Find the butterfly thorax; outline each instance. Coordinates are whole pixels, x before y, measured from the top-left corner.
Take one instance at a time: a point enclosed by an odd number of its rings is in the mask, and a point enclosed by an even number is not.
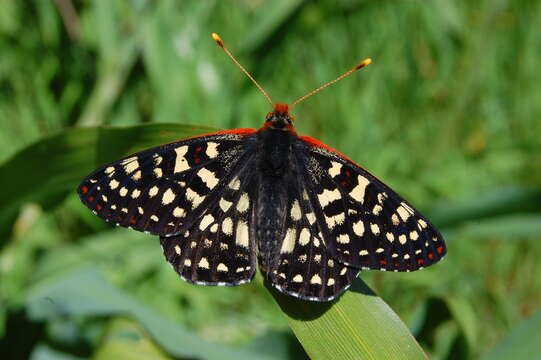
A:
[[[292,145],[297,135],[291,130],[291,119],[286,112],[275,111],[267,116],[267,120],[264,126],[258,132],[257,170],[258,178],[257,201],[255,210],[256,220],[255,230],[261,264],[263,269],[273,268],[273,261],[277,260],[284,230],[287,208],[287,180],[291,178]]]

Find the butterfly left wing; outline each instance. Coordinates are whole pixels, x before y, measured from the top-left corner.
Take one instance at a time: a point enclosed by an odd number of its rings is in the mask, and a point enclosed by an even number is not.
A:
[[[317,221],[328,249],[339,261],[347,265],[364,269],[399,271],[414,271],[430,265],[440,260],[445,254],[446,250],[443,237],[428,220],[391,189],[364,169],[325,145],[309,137],[301,137],[296,144],[298,161],[306,167],[304,173],[311,205],[314,209]]]
[[[213,200],[214,194],[219,194],[224,185],[240,165],[253,155],[253,129],[237,129],[204,135],[149,149],[104,166],[90,174],[79,186],[78,191],[81,201],[103,219],[121,226],[160,235],[177,233],[196,220]]]
[[[234,177],[215,200],[208,208],[185,232],[170,236],[160,236],[160,240],[166,259],[183,279],[189,282],[204,285],[223,285],[230,286],[242,284],[251,280],[256,270],[256,249],[254,233],[250,226],[254,203],[254,194],[256,187],[253,183],[253,157]]]

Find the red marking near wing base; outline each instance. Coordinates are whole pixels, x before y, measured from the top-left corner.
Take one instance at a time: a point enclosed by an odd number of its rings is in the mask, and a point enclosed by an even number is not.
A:
[[[434,256],[431,252],[430,254],[429,252],[428,257],[431,261],[432,260]]]
[[[443,251],[443,246],[439,246],[437,249],[438,254],[441,254]]]
[[[96,199],[92,196],[88,196],[90,197],[87,197],[87,201],[90,202],[92,202]]]
[[[225,134],[231,134],[243,136],[243,137],[251,135],[255,133],[256,131],[255,129],[247,128],[240,128],[236,129],[224,130],[211,133],[204,134],[186,138],[179,141],[183,141],[191,139],[209,136]]]
[[[99,204],[97,204],[95,208],[97,211],[101,210],[102,208],[103,207]]]
[[[81,188],[81,192],[84,194],[88,192],[88,187],[86,186],[82,186]]]
[[[311,146],[314,146],[323,148],[330,151],[347,160],[364,169],[364,168],[349,158],[338,151],[323,143],[311,137],[307,136],[300,136],[299,138],[307,143]]]
[[[422,265],[424,263],[424,259],[418,259],[417,263],[420,265]]]

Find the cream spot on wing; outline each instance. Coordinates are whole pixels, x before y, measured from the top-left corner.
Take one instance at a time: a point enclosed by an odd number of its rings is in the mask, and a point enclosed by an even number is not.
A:
[[[387,240],[391,242],[395,241],[394,240],[394,234],[390,232],[387,232],[386,235]]]
[[[307,213],[306,216],[307,219],[311,225],[315,223],[316,219],[315,214],[313,213]]]
[[[151,198],[157,195],[159,191],[159,188],[156,186],[154,186],[150,188],[148,194],[149,194],[149,198]]]
[[[213,233],[216,233],[218,229],[218,224],[216,223],[214,224],[210,227],[210,231]]]
[[[313,244],[315,247],[319,247],[320,243],[319,239],[318,239],[314,237],[313,240]],[[319,233],[320,238],[321,237],[321,233]]]
[[[149,218],[155,222],[158,222],[159,220],[158,216],[154,215],[153,215]]]
[[[374,223],[373,222],[370,226],[371,230],[374,235],[378,235],[380,233],[380,229],[378,225]]]
[[[204,216],[200,223],[199,228],[202,231],[204,231],[210,224],[214,222],[214,217],[210,214],[208,214]]]
[[[419,249],[415,251],[415,255],[416,253],[417,255],[421,253],[423,251]]]
[[[196,173],[207,186],[209,189],[213,189],[218,183],[220,181],[216,178],[215,173],[205,168],[202,168]]]
[[[292,280],[293,282],[300,283],[304,280],[303,279],[302,275],[298,274],[294,276]]]
[[[127,195],[128,191],[129,190],[125,187],[122,187],[119,191],[119,195],[123,197],[125,197]]]
[[[132,191],[132,192],[130,196],[134,199],[138,198],[140,196],[141,192],[139,189],[135,189],[133,190]]]
[[[341,195],[339,190],[336,188],[331,191],[331,190],[324,189],[322,193],[317,195],[318,197],[319,202],[322,208],[324,208],[330,203],[336,200],[337,200],[341,199]]]
[[[185,156],[188,151],[188,147],[189,146],[185,145],[179,147],[175,149],[176,156],[174,169],[174,173],[176,173],[184,171],[190,169],[190,167],[187,160],[186,160]]]
[[[161,163],[163,159],[163,158],[156,153],[153,156],[154,160],[154,164],[155,166],[159,166]]]
[[[232,235],[233,233],[233,223],[231,218],[229,216],[222,221],[222,230],[224,234],[228,235]]]
[[[409,235],[410,239],[414,241],[417,240],[418,240],[419,236],[418,232],[414,230],[415,231],[411,231]]]
[[[343,165],[337,162],[333,161],[331,163],[331,167],[328,171],[329,175],[334,178],[336,176],[340,174],[342,166]]]
[[[235,243],[240,246],[246,248],[248,248],[249,244],[249,230],[246,222],[242,221],[239,221],[237,226],[236,237]]]
[[[196,192],[189,188],[186,191],[186,197],[192,204],[192,208],[195,208],[201,204],[205,198],[205,196],[201,196]]]
[[[185,259],[184,264],[186,266],[191,266],[191,260],[189,259]]]
[[[382,210],[383,209],[381,205],[375,205],[372,211],[373,214],[377,216]]]
[[[359,253],[360,256],[364,256],[368,255],[368,251],[366,250],[361,250]]]
[[[186,214],[183,208],[178,207],[175,207],[174,211],[173,209],[173,216],[179,218],[184,217]]]
[[[300,233],[299,238],[299,244],[302,246],[304,246],[308,244],[310,240],[310,232],[307,228],[303,228]]]
[[[387,194],[384,192],[382,193],[378,193],[377,197],[379,204],[382,204],[385,199],[387,198]]]
[[[204,247],[206,248],[210,248],[212,245],[212,241],[210,239],[206,238],[205,237],[203,244]]]
[[[217,267],[217,271],[226,272],[228,271],[228,267],[223,263],[220,263]]]
[[[327,282],[327,286],[333,286],[335,284],[335,280],[333,278],[329,278]]]
[[[138,213],[142,215],[143,213],[144,215],[144,209],[142,207],[138,207]]]
[[[303,190],[302,196],[304,200],[309,200],[309,198],[306,190]]]
[[[175,245],[174,248],[176,254],[179,255],[181,254],[181,249],[179,245]]]
[[[249,197],[247,193],[243,193],[240,198],[237,204],[237,210],[242,213],[246,212],[248,210],[250,201],[249,202]]]
[[[229,247],[227,243],[220,243],[220,249],[223,250],[227,250]]]
[[[410,255],[408,254],[406,254],[402,257],[407,260],[408,259],[410,258]]]
[[[300,206],[298,200],[295,200],[292,204],[290,212],[291,218],[295,221],[299,221],[301,218],[302,214]]]
[[[141,179],[142,175],[141,170],[137,170],[132,176],[132,179],[135,181],[137,181]]]
[[[213,142],[208,142],[207,144],[206,155],[211,159],[216,157],[219,153],[217,150],[218,144],[219,143]]]
[[[355,223],[353,223],[353,230],[356,235],[360,237],[361,236],[363,236],[365,228],[364,229],[364,224],[362,220],[360,220]]]
[[[221,209],[224,213],[228,211],[232,204],[232,202],[228,201],[223,198],[221,198],[219,202],[219,205]]]
[[[199,262],[198,265],[198,267],[205,269],[209,269],[209,263],[207,259],[208,258],[202,257]]]
[[[293,250],[295,245],[296,235],[296,229],[294,228],[288,228],[286,232],[286,234],[283,240],[281,248],[280,253],[291,253]]]
[[[328,259],[327,263],[329,267],[332,267],[330,268],[334,267],[334,261],[332,259]]]
[[[120,210],[124,213],[128,213],[128,209],[127,208],[123,208]]]
[[[107,167],[104,171],[106,175],[107,174],[109,177],[113,175],[115,171],[115,168],[113,166],[109,166],[111,167]]]
[[[366,187],[369,183],[369,180],[364,177],[360,175],[357,176],[358,184],[349,194],[351,197],[362,204],[364,201],[364,199]]]
[[[329,217],[325,216],[325,219],[327,224],[329,228],[329,230],[331,230],[337,225],[343,224],[343,223],[345,219],[345,214],[343,213],[333,216]]]
[[[347,268],[346,267],[342,268],[342,270],[340,271],[340,275],[342,276],[346,274],[347,270]]]
[[[139,164],[137,160],[139,158],[135,157],[131,157],[122,161],[122,163],[124,166],[124,172],[125,170],[126,174],[130,174],[131,173],[139,168]]]
[[[112,204],[110,208],[114,210],[118,209],[117,208],[117,207],[114,203],[113,206]]]
[[[321,285],[322,281],[321,282],[321,277],[317,274],[316,274],[311,278],[310,283],[312,284],[316,284]]]
[[[108,202],[108,200],[107,196],[103,195],[101,195],[101,197],[104,202]]]
[[[163,176],[163,172],[161,168],[155,168],[153,171],[154,174],[156,178],[161,178]]]
[[[176,196],[174,192],[173,192],[171,188],[169,188],[163,193],[162,198],[162,203],[163,205],[167,205],[173,202]]]
[[[342,234],[337,237],[337,242],[343,244],[348,244],[350,241],[350,239],[348,235],[346,234]]]
[[[412,214],[409,209],[410,209],[408,205],[403,202],[402,202],[400,206],[397,208],[397,212],[403,221],[406,221]]]
[[[422,220],[424,219],[420,219],[417,221],[419,226],[424,229],[425,227],[426,229],[427,225],[426,221]]]
[[[398,217],[396,213],[394,213],[391,217],[391,218],[393,225],[398,225],[400,222]]]
[[[234,190],[239,190],[240,188],[240,181],[238,177],[235,177],[228,185],[228,187]]]
[[[377,248],[375,252],[377,253],[381,253],[385,251],[384,250],[383,248],[379,248],[378,249]]]
[[[112,190],[116,190],[114,189],[118,188],[119,184],[120,184],[117,180],[113,179],[109,182],[109,186]]]
[[[298,257],[298,261],[300,261],[302,263],[306,262],[307,258],[307,254],[303,254]]]
[[[314,256],[314,260],[316,263],[320,263],[322,255],[321,257],[321,254],[317,254]]]
[[[398,254],[397,253],[393,253],[392,256],[392,258],[394,258],[398,257]]]
[[[405,244],[407,240],[406,235],[402,234],[403,235],[399,235],[399,241],[401,244]]]

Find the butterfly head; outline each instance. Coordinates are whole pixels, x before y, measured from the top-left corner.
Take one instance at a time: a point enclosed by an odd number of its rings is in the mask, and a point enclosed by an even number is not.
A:
[[[266,119],[265,125],[280,130],[288,130],[292,129],[292,124],[294,120],[293,116],[289,114],[289,107],[287,104],[277,103],[275,106],[274,111],[268,113]]]

